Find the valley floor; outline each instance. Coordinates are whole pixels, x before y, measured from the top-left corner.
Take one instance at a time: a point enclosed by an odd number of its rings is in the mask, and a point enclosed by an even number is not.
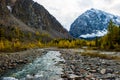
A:
[[[78,49],[67,49],[49,48],[44,48],[42,49],[33,49],[25,51],[13,53],[0,53],[0,76],[3,76],[10,71],[11,71],[19,67],[21,66],[19,65],[27,65],[27,64],[32,62],[37,58],[44,55],[49,51],[60,51],[61,55],[61,57],[66,61],[58,61],[60,62],[55,65],[59,65],[62,66],[62,72],[60,76],[61,77],[60,80],[101,80],[120,80],[120,60],[114,60],[102,59],[98,57],[91,58],[90,56],[81,56],[82,53],[87,52],[102,54],[106,54],[114,56],[119,56],[120,58],[120,52],[109,52],[92,50]]]

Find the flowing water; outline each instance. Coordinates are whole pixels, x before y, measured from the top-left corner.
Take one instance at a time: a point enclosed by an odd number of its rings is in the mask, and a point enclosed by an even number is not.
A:
[[[32,80],[30,79],[35,80],[56,80],[60,79],[60,74],[62,74],[62,66],[61,66],[58,64],[56,64],[60,61],[64,61],[63,57],[62,59],[61,57],[61,53],[58,51],[47,51],[49,52],[39,58],[36,59],[31,63],[25,66],[20,70],[10,74],[9,75],[8,77],[3,77],[2,80]]]

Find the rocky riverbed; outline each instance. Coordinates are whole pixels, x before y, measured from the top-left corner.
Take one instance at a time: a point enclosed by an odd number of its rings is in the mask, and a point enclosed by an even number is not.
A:
[[[0,70],[7,73],[8,71],[13,69],[13,70],[20,65],[25,65],[29,66],[29,63],[33,62],[32,66],[34,66],[34,62],[36,62],[36,61],[33,61],[37,59],[37,58],[41,61],[37,61],[37,62],[41,62],[39,63],[35,63],[35,66],[37,65],[43,64],[45,59],[43,60],[41,60],[41,55],[42,56],[44,56],[47,52],[52,51],[59,51],[61,55],[60,58],[65,60],[57,60],[56,62],[56,57],[60,57],[58,56],[49,58],[50,55],[47,57],[48,61],[46,62],[45,63],[49,62],[50,59],[52,62],[45,64],[44,69],[40,68],[39,69],[38,71],[41,72],[40,70],[48,69],[50,66],[51,65],[55,62],[56,67],[61,67],[62,69],[62,70],[60,69],[62,72],[58,74],[55,74],[55,76],[57,75],[61,76],[57,79],[55,77],[55,80],[120,80],[120,61],[111,60],[103,59],[97,58],[99,57],[94,58],[83,56],[81,56],[81,53],[86,51],[79,49],[64,49],[50,48],[46,48],[44,49],[34,49],[21,52],[11,53],[6,53],[6,56],[0,55]],[[58,71],[53,70],[52,74]],[[32,76],[28,74],[26,77],[30,77]],[[33,72],[38,70],[31,69],[33,70]],[[50,72],[46,72],[44,75],[49,73]],[[49,78],[48,76],[46,80],[49,80]],[[18,79],[14,79],[10,78],[12,80],[16,80]],[[37,79],[34,80],[40,80],[41,78]],[[36,77],[35,73],[32,77],[34,76]],[[42,78],[42,80],[46,79],[44,78]],[[117,53],[118,57],[119,56],[118,54],[120,53]],[[111,55],[115,55],[117,54],[113,54]],[[24,72],[24,67],[23,70]],[[56,54],[58,54],[57,52]],[[50,71],[49,69],[48,71]],[[0,75],[2,75],[1,73]],[[54,76],[53,74],[52,76]],[[53,54],[54,56],[54,53]],[[51,59],[52,58],[54,59]],[[31,67],[31,64],[30,65]],[[38,75],[37,76],[38,78]]]
[[[80,53],[77,53],[72,50],[66,50],[62,51],[64,52],[62,55],[66,61],[62,63],[64,63],[63,69],[63,73],[61,77],[65,80],[120,80],[120,61],[109,60],[97,58],[94,58],[83,56],[82,57]]]

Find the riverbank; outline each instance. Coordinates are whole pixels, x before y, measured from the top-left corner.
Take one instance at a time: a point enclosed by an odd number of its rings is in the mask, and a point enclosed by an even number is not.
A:
[[[23,65],[24,65],[31,62],[36,58],[41,56],[41,55],[45,53],[46,52],[42,49],[30,49],[32,50],[20,51],[22,52],[8,53],[0,53],[0,76],[1,76],[9,70],[15,69],[20,66]]]

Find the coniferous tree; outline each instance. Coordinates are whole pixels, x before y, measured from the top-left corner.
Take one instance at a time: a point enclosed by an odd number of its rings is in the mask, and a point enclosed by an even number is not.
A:
[[[112,40],[113,30],[114,24],[111,19],[108,26],[108,40],[107,38],[109,48],[111,48],[112,50],[113,46]]]

